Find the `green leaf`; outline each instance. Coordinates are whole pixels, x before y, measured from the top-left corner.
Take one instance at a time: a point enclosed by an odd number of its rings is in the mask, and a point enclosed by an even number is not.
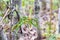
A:
[[[24,17],[20,18],[20,20],[16,25],[12,27],[12,30],[14,30],[18,31],[20,29],[18,28],[22,26],[21,25],[26,23],[27,24],[32,25],[36,27],[38,26],[37,20],[35,19],[33,19],[29,20],[28,17]]]
[[[56,36],[54,34],[50,36],[47,40],[56,40]]]
[[[0,11],[3,11],[6,7],[6,3],[4,2],[0,2]]]
[[[23,24],[24,24],[25,20],[26,22],[27,17],[24,17],[20,18],[20,20],[17,24],[12,27],[12,31],[18,28]]]
[[[5,2],[10,1],[8,0],[2,0]]]
[[[33,20],[32,23],[34,26],[38,27],[38,20],[36,19],[31,19]]]
[[[12,31],[16,29],[17,28],[19,28],[23,23],[22,19],[20,19],[20,20],[17,24],[12,27]]]

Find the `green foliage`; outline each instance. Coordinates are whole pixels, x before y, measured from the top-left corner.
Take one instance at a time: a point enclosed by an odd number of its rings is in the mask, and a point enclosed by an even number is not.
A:
[[[53,4],[55,4],[55,5],[59,3],[59,0],[53,0]]]
[[[47,40],[56,40],[56,35],[52,34]]]
[[[44,24],[49,26],[46,28],[47,33],[47,36],[50,36],[51,34],[51,24],[52,26],[51,22],[46,22],[46,24]]]
[[[16,29],[19,30],[19,26],[20,28],[22,24],[27,24],[32,25],[36,27],[38,26],[37,19],[33,19],[29,20],[28,17],[23,17],[21,18],[20,19],[20,20],[17,24],[12,27],[12,31]]]
[[[22,0],[22,7],[26,7],[26,5],[30,5],[33,6],[34,2],[34,0]]]
[[[2,21],[7,24],[9,22],[8,19],[9,18],[6,18]]]
[[[52,9],[54,10],[58,9],[59,1],[60,0],[53,0],[53,4]]]
[[[56,38],[60,38],[60,34],[56,34]]]
[[[58,5],[53,5],[52,8],[54,10],[58,9]]]
[[[10,1],[8,0],[2,0],[5,2]]]
[[[0,11],[3,11],[6,7],[6,5],[4,1],[2,2],[0,2]]]
[[[10,1],[8,0],[0,0],[0,11],[3,11],[6,7],[6,5],[7,1]]]
[[[0,16],[3,17],[3,14],[0,10]]]

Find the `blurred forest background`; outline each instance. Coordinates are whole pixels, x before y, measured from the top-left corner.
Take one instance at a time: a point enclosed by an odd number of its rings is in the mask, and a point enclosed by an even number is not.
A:
[[[0,0],[0,40],[60,40],[60,0]]]

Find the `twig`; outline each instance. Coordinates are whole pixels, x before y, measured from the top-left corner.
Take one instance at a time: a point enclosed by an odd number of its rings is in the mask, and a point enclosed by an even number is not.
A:
[[[0,22],[1,24],[2,22],[7,15],[10,9],[9,8],[6,12],[6,14],[5,14]]]

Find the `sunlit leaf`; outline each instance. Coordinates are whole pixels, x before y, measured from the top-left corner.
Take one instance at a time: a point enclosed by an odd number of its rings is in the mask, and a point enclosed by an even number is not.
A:
[[[6,3],[4,2],[0,2],[0,11],[3,11],[6,7]]]

